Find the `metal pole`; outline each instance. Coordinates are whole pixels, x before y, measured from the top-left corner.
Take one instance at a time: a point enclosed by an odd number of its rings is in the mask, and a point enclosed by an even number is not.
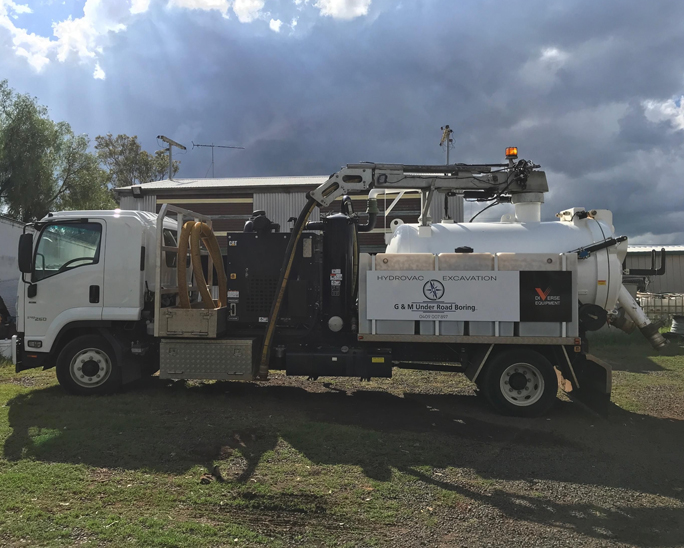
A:
[[[212,142],[211,152],[212,156],[212,178],[215,178],[214,167],[214,147]]]
[[[169,153],[169,170],[168,179],[172,181],[173,173],[172,147],[175,146],[183,150],[186,150],[186,147],[162,135],[156,137],[169,145],[168,151]]]

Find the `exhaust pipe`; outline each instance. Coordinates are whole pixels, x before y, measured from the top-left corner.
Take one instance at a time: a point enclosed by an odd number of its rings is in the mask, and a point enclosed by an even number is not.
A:
[[[670,343],[660,334],[656,325],[653,325],[642,309],[631,295],[624,285],[622,285],[619,292],[618,301],[625,313],[634,323],[639,328],[643,335],[647,338],[655,350],[660,350]]]

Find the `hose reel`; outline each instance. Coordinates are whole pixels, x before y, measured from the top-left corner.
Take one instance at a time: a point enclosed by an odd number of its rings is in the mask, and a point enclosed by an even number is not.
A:
[[[202,303],[206,309],[220,308],[227,305],[227,279],[219,246],[215,235],[210,227],[205,223],[197,221],[188,221],[183,225],[178,244],[177,276],[179,292],[179,308],[191,308],[190,300],[187,289],[187,266],[185,258],[190,248],[191,261],[197,287],[202,298]],[[214,301],[208,288],[202,266],[200,241],[208,251],[217,273],[219,292],[218,302]]]

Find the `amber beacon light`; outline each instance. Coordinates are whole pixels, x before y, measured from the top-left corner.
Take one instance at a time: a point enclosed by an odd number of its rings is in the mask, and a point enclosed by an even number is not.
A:
[[[517,159],[518,155],[518,148],[516,147],[507,147],[505,150],[505,155],[507,159]]]

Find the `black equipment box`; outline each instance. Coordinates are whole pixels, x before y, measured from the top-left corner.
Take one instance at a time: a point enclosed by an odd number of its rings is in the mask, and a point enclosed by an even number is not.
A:
[[[291,233],[247,233],[228,233],[227,238],[227,250],[224,257],[228,294],[228,322],[264,326],[269,320],[270,311],[278,286],[278,280]],[[291,327],[310,324],[316,319],[320,304],[320,294],[322,270],[322,237],[314,233],[303,233],[298,243],[278,324]]]

